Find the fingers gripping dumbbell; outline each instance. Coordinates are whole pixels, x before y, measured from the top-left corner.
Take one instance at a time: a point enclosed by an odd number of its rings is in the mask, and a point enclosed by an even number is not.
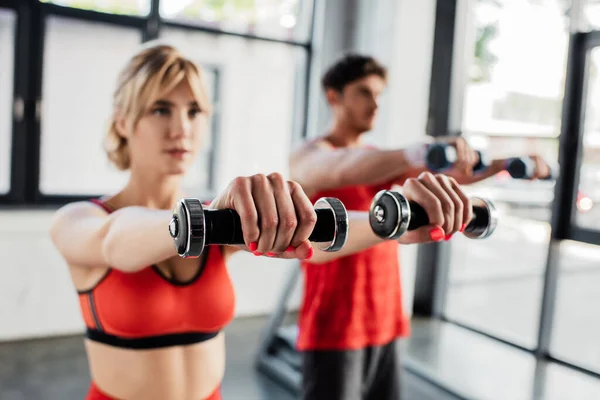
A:
[[[397,240],[408,231],[414,230],[429,224],[427,213],[420,205],[413,201],[409,201],[400,193],[396,191],[382,190],[374,197],[370,207],[369,218],[371,227],[377,236],[392,240]],[[475,197],[471,198],[473,205],[473,218],[468,224],[463,234],[472,239],[481,239],[489,237],[495,230],[498,217],[496,209],[492,202],[482,198]]]
[[[199,257],[207,245],[245,245],[240,217],[236,210],[228,209],[222,209],[216,210],[204,209],[201,202],[194,198],[183,198],[174,206],[172,218],[169,225],[169,231],[178,254],[184,258]],[[314,204],[317,220],[308,241],[322,244],[321,250],[332,252],[338,251],[345,245],[348,233],[348,218],[346,208],[340,200],[333,198],[321,198]]]
[[[441,172],[450,168],[451,168],[458,158],[456,149],[453,145],[442,143],[436,143],[428,146],[426,157],[426,164],[428,169],[435,172]],[[473,172],[477,173],[482,172],[488,168],[490,163],[486,156],[481,151],[476,150],[479,160],[473,167]]]

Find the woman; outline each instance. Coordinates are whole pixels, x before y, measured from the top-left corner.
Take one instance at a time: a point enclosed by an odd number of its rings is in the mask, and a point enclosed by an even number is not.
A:
[[[114,98],[114,112],[107,136],[107,156],[120,170],[129,170],[130,180],[117,194],[100,199],[69,204],[57,211],[51,227],[52,240],[68,264],[73,283],[78,292],[82,315],[87,328],[85,344],[92,382],[87,399],[220,399],[220,386],[224,373],[225,350],[222,329],[234,317],[234,292],[225,264],[233,253],[242,250],[272,257],[323,260],[336,255],[313,249],[308,239],[317,218],[313,206],[298,184],[284,180],[279,174],[238,177],[209,205],[212,209],[233,208],[240,214],[246,246],[208,246],[199,259],[179,258],[168,230],[174,204],[185,195],[181,188],[182,178],[199,150],[210,108],[199,68],[172,47],[165,45],[152,45],[136,54],[121,73]],[[444,225],[444,210],[469,204],[460,188],[443,188],[438,178],[429,179],[411,179],[406,186],[405,196],[423,204],[433,224]],[[367,216],[362,213],[352,216],[348,242],[339,255],[359,250],[379,241],[369,228]],[[430,241],[429,226],[411,233],[402,239],[405,243]],[[469,214],[456,211],[452,217],[462,221]]]

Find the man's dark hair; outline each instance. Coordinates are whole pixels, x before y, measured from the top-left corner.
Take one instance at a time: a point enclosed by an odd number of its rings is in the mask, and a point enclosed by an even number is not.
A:
[[[322,79],[322,85],[324,90],[331,89],[342,92],[345,86],[355,81],[371,75],[376,75],[387,81],[387,69],[372,57],[353,53],[350,53],[345,55],[331,66],[327,70]]]

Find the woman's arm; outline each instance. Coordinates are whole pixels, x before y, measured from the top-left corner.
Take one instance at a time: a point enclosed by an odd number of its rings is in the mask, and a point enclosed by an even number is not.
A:
[[[168,230],[168,226],[173,212],[165,210],[157,210],[134,206],[122,208],[108,215],[102,210],[89,202],[77,202],[65,206],[58,210],[54,217],[50,230],[51,239],[61,254],[69,264],[88,267],[109,267],[128,272],[135,272],[147,266],[177,255],[173,242]]]
[[[456,232],[463,232],[468,222],[473,218],[472,205],[466,194],[453,178],[442,175],[434,175],[430,173],[423,173],[417,178],[411,178],[407,179],[403,188],[403,194],[407,200],[415,202],[422,206],[428,216],[429,224],[414,230],[408,231],[397,241],[402,244],[426,243],[448,239]],[[315,246],[315,252],[310,261],[316,264],[320,264],[365,250],[384,241],[375,234],[370,225],[368,212],[348,212],[349,226],[346,245],[338,252],[325,252],[320,250]]]
[[[348,235],[346,243],[342,249],[336,252],[327,252],[319,249],[319,243],[313,244],[314,254],[310,262],[316,264],[321,264],[343,257],[354,254],[369,248],[385,241],[385,239],[380,238],[375,234],[370,226],[368,212],[348,211]]]

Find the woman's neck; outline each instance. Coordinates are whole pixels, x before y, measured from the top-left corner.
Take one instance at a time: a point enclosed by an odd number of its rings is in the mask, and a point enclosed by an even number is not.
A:
[[[157,209],[171,209],[180,198],[184,196],[183,191],[180,186],[182,177],[178,176],[149,176],[146,174],[132,172],[129,181],[125,187],[114,200],[119,203],[124,203],[130,205],[137,205]]]

